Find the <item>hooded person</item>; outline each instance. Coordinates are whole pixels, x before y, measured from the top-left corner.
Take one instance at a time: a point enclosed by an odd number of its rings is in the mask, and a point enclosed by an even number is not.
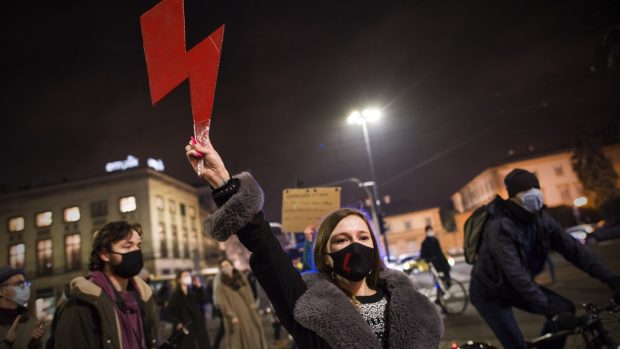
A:
[[[576,309],[574,304],[568,299],[551,290],[536,283],[534,278],[542,271],[550,251],[555,251],[577,267],[611,287],[615,301],[620,301],[620,276],[614,275],[587,249],[566,233],[560,224],[547,213],[544,207],[544,196],[539,182],[535,174],[523,169],[514,169],[504,179],[509,198],[505,200],[498,196],[487,207],[488,217],[482,235],[478,253],[479,257],[472,270],[470,286],[470,296],[471,302],[505,348],[526,348],[526,344],[520,329],[513,314],[513,307],[532,313],[543,315],[546,319],[542,332],[546,333],[568,328],[575,324],[574,314]],[[563,348],[566,338],[562,338],[537,347],[542,348]]]
[[[157,313],[151,289],[138,275],[144,264],[141,248],[142,226],[122,221],[108,223],[94,236],[89,265],[90,273],[85,277],[77,277],[68,284],[66,290],[67,300],[57,312],[52,325],[53,330],[52,337],[47,343],[47,348],[75,348],[88,349],[109,348],[132,349],[157,348]]]
[[[37,319],[29,313],[28,307],[28,303],[30,299],[30,282],[25,279],[23,270],[5,266],[0,268],[0,349],[23,348],[34,349],[43,347],[41,341],[45,330],[39,326]]]

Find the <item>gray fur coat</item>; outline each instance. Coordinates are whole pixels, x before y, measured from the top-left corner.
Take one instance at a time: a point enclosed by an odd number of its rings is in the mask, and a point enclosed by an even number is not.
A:
[[[294,312],[295,319],[304,326],[314,331],[328,342],[334,348],[360,348],[360,343],[364,343],[363,348],[381,348],[381,344],[355,307],[344,293],[330,281],[328,276],[319,273],[303,274],[304,281],[308,287],[306,291],[297,301]],[[443,323],[434,305],[429,302],[427,298],[416,291],[411,281],[403,272],[387,270],[380,273],[380,281],[389,296],[387,325],[389,330],[388,339],[390,348],[437,348],[443,332]]]

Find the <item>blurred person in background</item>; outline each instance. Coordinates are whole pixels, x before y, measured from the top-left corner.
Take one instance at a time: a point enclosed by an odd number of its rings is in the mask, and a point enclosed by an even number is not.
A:
[[[30,283],[25,278],[23,270],[5,266],[0,268],[0,349],[24,348],[33,349],[37,349],[42,347],[41,340],[44,334],[43,322],[39,323],[35,317],[30,314],[27,307],[30,296]]]
[[[224,339],[228,348],[249,349],[267,349],[267,344],[263,329],[262,322],[258,315],[256,303],[247,279],[241,272],[233,267],[233,263],[227,259],[222,259],[219,263],[219,274],[216,276],[214,286],[214,301],[220,310],[224,325]]]

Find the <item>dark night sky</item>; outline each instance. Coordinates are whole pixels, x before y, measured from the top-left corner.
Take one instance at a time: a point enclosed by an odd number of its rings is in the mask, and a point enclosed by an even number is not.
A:
[[[309,186],[351,177],[370,178],[361,128],[347,125],[345,119],[352,109],[374,104],[384,109],[385,118],[370,129],[378,182],[382,193],[391,195],[394,211],[448,204],[449,196],[486,167],[506,161],[510,149],[522,154],[570,145],[575,135],[589,125],[597,131],[617,124],[620,84],[617,73],[601,72],[594,74],[589,70],[611,15],[608,7],[613,1],[522,1],[518,2],[352,1],[259,2],[186,0],[186,23],[189,48],[222,23],[227,24],[212,122],[211,138],[232,172],[251,169],[267,193],[266,216],[277,221],[280,217],[281,190],[301,180]],[[151,106],[138,17],[158,1],[127,0],[103,2],[78,1],[48,2],[17,1],[6,4],[0,18],[2,50],[2,173],[0,181],[5,192],[26,184],[35,185],[102,174],[105,163],[131,154],[142,159],[153,157],[164,159],[168,174],[193,184],[197,181],[185,159],[183,148],[193,129],[187,82],[174,91],[155,107]],[[357,201],[363,194],[351,185],[345,185],[343,202]]]

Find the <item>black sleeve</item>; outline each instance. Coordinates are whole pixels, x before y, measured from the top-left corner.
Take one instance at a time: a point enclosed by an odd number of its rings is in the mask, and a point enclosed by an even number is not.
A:
[[[327,347],[324,341],[315,333],[299,324],[294,317],[294,309],[296,301],[305,291],[307,287],[303,281],[299,272],[293,267],[291,259],[283,250],[274,235],[268,223],[264,220],[263,213],[259,212],[253,221],[237,233],[239,239],[252,254],[250,258],[250,265],[255,276],[267,295],[272,304],[281,323],[293,337],[300,348],[306,348]]]
[[[182,303],[179,295],[176,290],[172,295],[168,303],[168,304],[164,310],[164,316],[167,321],[171,323],[175,326],[179,323],[182,323],[183,321],[181,314],[180,315],[181,311]]]

